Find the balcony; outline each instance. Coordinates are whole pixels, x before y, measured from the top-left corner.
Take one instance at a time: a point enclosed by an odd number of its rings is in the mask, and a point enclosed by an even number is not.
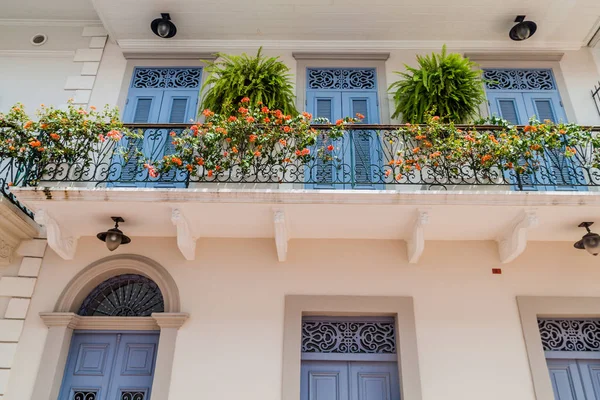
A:
[[[586,190],[600,185],[600,170],[593,167],[594,153],[591,146],[575,147],[575,155],[567,158],[559,151],[546,151],[528,171],[522,168],[507,168],[505,161],[487,167],[477,156],[459,164],[448,160],[450,154],[440,149],[437,159],[419,164],[408,160],[400,166],[399,159],[406,153],[423,146],[423,142],[404,132],[405,125],[347,125],[343,139],[328,139],[329,125],[312,125],[319,132],[317,145],[312,147],[313,156],[303,161],[275,162],[269,157],[257,158],[253,164],[245,167],[233,164],[226,168],[211,170],[203,166],[195,166],[195,174],[175,169],[152,178],[135,153],[138,148],[150,159],[160,159],[173,152],[169,134],[179,135],[190,127],[184,124],[128,124],[130,130],[143,133],[144,139],[127,142],[106,141],[98,144],[89,153],[73,162],[50,163],[46,165],[18,165],[5,159],[0,166],[3,194],[18,205],[8,186],[81,187],[192,188],[218,186],[232,188],[276,188],[282,185],[291,189],[343,189],[408,190],[463,190],[467,187],[490,190],[506,190],[523,191],[540,190],[561,191]],[[497,126],[456,126],[461,131],[498,133],[502,129]],[[332,149],[327,158],[317,155],[326,147]],[[585,131],[598,132],[600,127],[587,127]]]

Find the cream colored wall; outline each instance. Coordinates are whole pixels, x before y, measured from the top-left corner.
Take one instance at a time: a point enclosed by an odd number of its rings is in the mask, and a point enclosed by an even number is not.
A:
[[[182,311],[190,313],[190,319],[180,330],[176,349],[170,400],[185,398],[191,393],[200,398],[275,400],[280,398],[281,390],[284,295],[289,294],[399,296],[414,296],[423,396],[425,400],[449,399],[464,400],[496,399],[533,400],[534,395],[515,297],[519,295],[570,296],[597,296],[600,276],[597,259],[572,248],[572,243],[530,243],[524,254],[511,264],[499,265],[495,242],[426,242],[426,249],[418,265],[407,265],[404,242],[395,241],[291,240],[286,263],[277,262],[274,240],[199,239],[196,262],[186,262],[178,251],[174,238],[133,238],[133,243],[114,252],[147,255],[167,268],[179,287]],[[39,312],[52,310],[61,292],[75,274],[87,265],[110,254],[96,238],[82,238],[74,261],[63,261],[48,248],[19,347],[5,400],[29,400],[47,330],[38,316]],[[503,275],[492,275],[491,268],[503,268]]]
[[[14,277],[18,276],[18,272],[21,262],[22,258],[14,254],[9,265],[0,265],[0,279],[3,277]],[[0,296],[0,319],[4,318],[5,312],[11,297]]]

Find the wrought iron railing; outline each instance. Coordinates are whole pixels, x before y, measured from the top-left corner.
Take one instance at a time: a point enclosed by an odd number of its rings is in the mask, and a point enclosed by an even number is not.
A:
[[[594,85],[594,86],[591,92],[592,93],[592,97],[595,103],[598,112],[600,115],[600,82],[599,80],[598,85]]]
[[[8,160],[4,160],[0,171],[3,193],[12,201],[18,203],[10,193],[6,184],[10,181],[17,185],[71,186],[140,187],[194,187],[204,184],[295,184],[295,188],[334,189],[383,189],[398,185],[413,185],[423,189],[449,189],[462,186],[503,186],[510,190],[579,190],[592,186],[600,186],[600,170],[591,166],[593,154],[591,148],[576,149],[576,155],[568,159],[557,152],[547,151],[544,162],[532,173],[519,173],[501,168],[481,168],[478,160],[458,166],[442,162],[435,166],[429,165],[400,174],[387,172],[394,168],[388,164],[400,150],[418,145],[410,135],[399,133],[399,125],[348,125],[344,138],[338,141],[333,152],[333,161],[328,161],[315,157],[305,163],[291,162],[274,165],[259,158],[247,169],[235,166],[207,174],[200,170],[195,177],[184,171],[172,171],[156,178],[150,177],[148,172],[134,155],[136,148],[141,149],[149,159],[161,159],[164,153],[169,154],[170,132],[180,133],[189,126],[182,124],[132,124],[127,127],[144,133],[143,143],[105,141],[89,151],[89,157],[82,157],[82,162],[51,164],[42,167],[33,165],[27,167],[15,165]],[[502,129],[496,126],[457,127],[457,128],[490,131]],[[328,126],[315,125],[321,134],[320,140],[327,142]],[[600,129],[586,127],[592,132]]]
[[[27,215],[33,219],[33,214],[30,210],[17,200],[14,194],[10,192],[10,185],[18,179],[17,173],[18,169],[13,160],[9,159],[2,159],[0,162],[0,195],[4,196],[7,200],[14,204],[20,209]]]

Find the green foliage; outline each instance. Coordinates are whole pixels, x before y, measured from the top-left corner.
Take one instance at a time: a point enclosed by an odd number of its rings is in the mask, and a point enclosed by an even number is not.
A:
[[[445,45],[439,55],[434,53],[429,56],[417,56],[419,68],[415,68],[405,65],[407,72],[395,72],[401,76],[400,80],[390,85],[389,90],[394,95],[395,109],[392,118],[397,118],[402,114],[405,121],[412,123],[426,123],[426,113],[433,112],[440,116],[443,122],[463,123],[478,115],[478,107],[485,99],[485,94],[481,77],[481,71],[472,69],[476,64],[456,53],[447,54]]]
[[[261,54],[262,48],[257,51],[256,57],[249,56],[245,53],[241,55],[230,55],[220,54],[218,61],[210,62],[206,69],[209,75],[202,88],[205,94],[202,99],[201,109],[208,109],[218,114],[227,114],[232,112],[235,106],[244,98],[250,98],[252,105],[263,104],[271,109],[279,109],[286,114],[295,115],[299,114],[294,105],[294,88],[291,81],[288,67],[276,57],[266,57]]]

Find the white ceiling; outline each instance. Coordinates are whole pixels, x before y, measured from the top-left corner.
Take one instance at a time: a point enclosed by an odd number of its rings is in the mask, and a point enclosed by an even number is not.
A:
[[[169,12],[178,29],[177,40],[359,40],[418,41],[509,41],[508,32],[516,15],[523,14],[538,24],[538,33],[527,42],[584,42],[598,25],[600,14],[600,0],[368,0],[255,0],[251,1],[231,0],[145,0],[142,7],[139,0],[93,0],[99,15],[110,32],[118,39],[155,39],[149,28],[150,21],[163,12]]]

